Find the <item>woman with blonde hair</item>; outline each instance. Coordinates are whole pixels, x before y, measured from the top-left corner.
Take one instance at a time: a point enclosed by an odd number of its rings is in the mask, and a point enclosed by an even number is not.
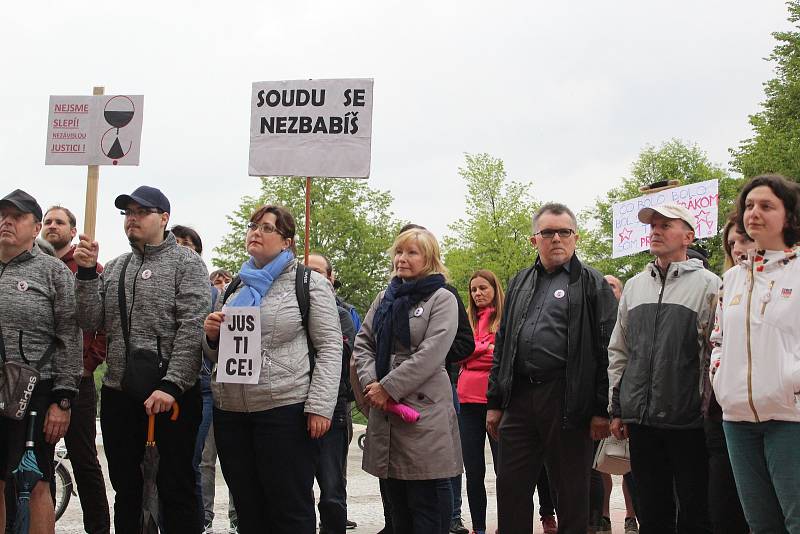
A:
[[[399,234],[389,251],[393,261],[392,278],[386,290],[377,296],[366,316],[355,343],[354,358],[360,384],[370,407],[362,467],[369,473],[386,481],[395,532],[421,534],[448,533],[452,503],[437,490],[438,483],[462,472],[460,440],[449,378],[445,370],[445,359],[456,334],[458,313],[455,297],[444,287],[447,270],[440,260],[439,244],[428,230],[413,228]],[[384,410],[390,399],[396,402],[403,402],[421,414],[417,423],[406,423],[398,416]]]

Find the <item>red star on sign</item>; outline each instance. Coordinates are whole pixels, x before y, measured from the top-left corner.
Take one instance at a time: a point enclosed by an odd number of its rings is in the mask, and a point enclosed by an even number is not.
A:
[[[632,230],[630,229],[625,229],[619,234],[618,234],[620,238],[620,243],[622,243],[627,240],[630,240],[632,232]]]

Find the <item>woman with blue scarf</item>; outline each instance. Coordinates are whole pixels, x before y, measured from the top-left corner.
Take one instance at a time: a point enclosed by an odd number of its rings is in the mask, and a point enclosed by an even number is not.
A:
[[[399,234],[390,250],[393,261],[393,276],[386,290],[375,299],[356,338],[354,356],[360,384],[371,407],[366,434],[366,442],[362,465],[365,471],[386,481],[394,531],[411,534],[448,533],[452,502],[437,491],[439,481],[461,474],[463,470],[459,435],[450,382],[445,367],[445,359],[456,335],[458,320],[458,310],[454,295],[444,288],[447,271],[440,259],[439,246],[434,236],[426,230],[414,228]],[[389,399],[407,405],[421,414],[417,423],[406,423],[399,416],[385,410]]]
[[[313,484],[320,447],[319,439],[328,431],[337,398],[342,358],[342,335],[332,288],[325,278],[315,272],[310,273],[308,331],[310,339],[306,337],[296,293],[295,224],[293,217],[285,208],[267,205],[260,208],[251,216],[245,242],[250,259],[243,264],[239,276],[241,282],[225,302],[219,297],[214,310],[205,320],[204,354],[217,363],[220,327],[227,327],[223,306],[258,306],[260,313],[261,341],[261,368],[257,384],[243,384],[218,381],[220,370],[215,371],[212,383],[214,402],[214,432],[223,474],[233,497],[239,520],[238,527],[241,534],[261,533],[312,534],[316,531]],[[316,349],[313,370],[309,356],[310,343]]]

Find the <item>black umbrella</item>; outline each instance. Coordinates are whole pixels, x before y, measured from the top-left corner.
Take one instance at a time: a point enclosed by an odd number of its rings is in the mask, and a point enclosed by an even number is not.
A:
[[[17,510],[14,525],[14,534],[28,534],[30,526],[30,512],[29,508],[31,493],[36,484],[43,478],[43,474],[39,468],[34,451],[34,434],[37,412],[31,411],[28,417],[28,424],[25,450],[18,466],[13,472],[16,487],[18,494]]]
[[[159,455],[155,439],[155,415],[150,415],[148,419],[148,428],[144,454],[141,466],[143,478],[143,493],[141,523],[141,534],[158,534],[159,528],[159,501],[156,481],[158,471]],[[170,419],[175,422],[179,414],[178,402],[174,402]]]

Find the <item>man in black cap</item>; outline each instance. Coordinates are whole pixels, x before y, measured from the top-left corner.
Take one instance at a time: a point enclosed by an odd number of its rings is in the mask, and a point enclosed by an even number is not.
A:
[[[23,191],[17,189],[0,200],[0,370],[10,361],[28,363],[39,370],[40,376],[27,407],[17,411],[22,420],[0,417],[0,494],[5,493],[5,483],[19,463],[25,448],[27,420],[25,413],[34,410],[39,414],[34,429],[34,452],[44,477],[33,489],[30,502],[31,532],[54,532],[54,509],[49,487],[53,474],[54,445],[66,433],[70,420],[71,404],[77,393],[82,366],[82,339],[75,318],[75,294],[72,274],[63,262],[42,252],[34,242],[41,228],[42,211],[35,199]],[[5,500],[0,498],[0,525],[5,526]]]
[[[166,230],[170,215],[170,202],[156,187],[140,186],[132,194],[117,196],[115,205],[124,217],[124,229],[133,250],[109,261],[101,275],[96,270],[99,245],[83,234],[73,256],[78,266],[76,289],[79,325],[86,330],[105,329],[108,337],[107,368],[101,393],[101,424],[111,483],[116,493],[114,522],[116,533],[138,532],[142,503],[142,479],[140,464],[143,454],[148,415],[156,415],[156,437],[160,454],[158,489],[163,508],[162,525],[167,532],[202,532],[202,527],[195,489],[193,454],[201,413],[201,397],[198,382],[201,360],[202,321],[210,310],[210,287],[207,270],[200,256],[185,247],[178,246],[174,235]],[[181,406],[177,421],[169,420],[175,404]]]

